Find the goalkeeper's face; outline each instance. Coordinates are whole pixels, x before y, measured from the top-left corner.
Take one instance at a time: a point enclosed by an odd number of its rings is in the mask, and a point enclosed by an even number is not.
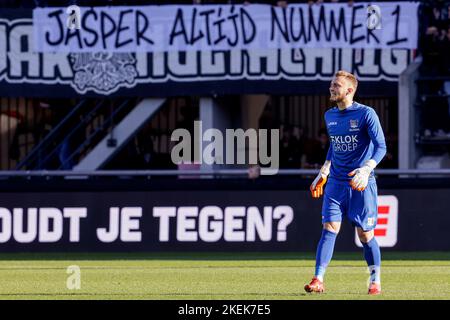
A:
[[[353,88],[350,82],[343,77],[334,77],[332,81],[331,82],[329,90],[330,92],[330,102],[335,103],[343,102],[345,98],[353,93]]]

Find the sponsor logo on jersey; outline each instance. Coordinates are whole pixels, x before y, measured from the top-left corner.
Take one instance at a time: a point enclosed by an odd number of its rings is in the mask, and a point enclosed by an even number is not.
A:
[[[343,136],[330,136],[330,139],[333,146],[333,150],[336,152],[347,152],[354,151],[358,146],[358,136],[356,135],[345,135]]]

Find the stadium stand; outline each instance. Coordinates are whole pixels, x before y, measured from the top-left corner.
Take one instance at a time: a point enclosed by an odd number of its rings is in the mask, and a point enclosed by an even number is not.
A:
[[[71,169],[110,131],[119,123],[142,98],[115,98],[111,99],[91,98],[60,98],[2,97],[1,102],[1,169]],[[417,160],[412,168],[419,166],[421,157],[442,156],[450,151],[450,93],[449,52],[450,48],[449,1],[425,1],[420,8],[420,38],[419,47],[415,54],[415,60],[420,62],[419,75],[416,80],[416,99],[413,112],[415,119],[413,158]],[[322,134],[323,124],[320,116],[329,106],[326,94],[287,95],[273,94],[264,96],[265,102],[258,125],[262,128],[279,128],[281,132],[281,168],[317,168],[324,149],[328,143]],[[199,119],[199,97],[170,97],[160,109],[104,167],[110,169],[161,168],[173,168],[169,160],[170,148],[170,134],[175,128],[186,127],[183,123]],[[389,150],[386,160],[381,164],[381,168],[399,168],[398,99],[402,98],[395,92],[381,96],[363,94],[359,100],[375,107],[385,128]],[[61,1],[1,1],[1,7],[29,8],[61,5]],[[162,4],[166,1],[98,1],[89,1],[89,5],[115,5]],[[243,112],[238,118],[243,119],[247,102],[243,96],[230,96],[223,103],[231,103]],[[284,1],[256,1],[252,3],[263,3],[282,6],[289,5]],[[203,1],[202,4],[217,3],[242,3],[237,1]],[[72,4],[84,5],[83,1],[67,1],[67,5]],[[176,4],[187,4],[193,1],[171,1]],[[303,1],[319,6],[322,1]],[[143,151],[147,154],[146,158],[151,160],[143,161]],[[354,1],[330,1],[335,2],[347,2],[351,5]],[[313,159],[308,154],[320,155]],[[151,140],[141,138],[148,134]],[[108,141],[114,145],[114,137]]]

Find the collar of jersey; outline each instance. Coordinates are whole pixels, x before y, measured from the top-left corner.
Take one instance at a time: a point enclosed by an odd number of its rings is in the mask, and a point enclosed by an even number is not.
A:
[[[354,102],[352,104],[345,109],[343,110],[341,110],[337,107],[336,107],[338,111],[343,113],[354,109],[356,108],[357,104],[358,103]]]

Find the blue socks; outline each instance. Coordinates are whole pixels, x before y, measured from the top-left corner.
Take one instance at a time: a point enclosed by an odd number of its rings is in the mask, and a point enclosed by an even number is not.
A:
[[[374,236],[370,241],[366,243],[362,243],[364,253],[364,257],[367,262],[369,268],[370,276],[370,281],[380,284],[380,275],[381,257],[380,248]]]
[[[323,281],[326,269],[331,260],[333,253],[337,234],[333,232],[323,229],[322,231],[322,235],[319,242],[316,255],[316,265],[315,276],[321,281]],[[370,281],[380,284],[381,280],[380,277],[381,257],[380,248],[374,236],[368,243],[362,243],[364,252],[364,257],[368,265],[370,274]]]
[[[316,255],[316,265],[315,276],[322,282],[327,267],[331,260],[333,253],[337,234],[333,232],[323,229],[322,231],[322,235],[319,242]]]

